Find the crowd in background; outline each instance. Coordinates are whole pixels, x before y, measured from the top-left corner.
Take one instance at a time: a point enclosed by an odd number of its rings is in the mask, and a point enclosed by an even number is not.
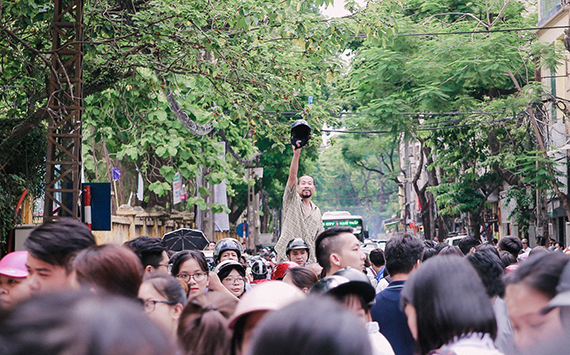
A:
[[[90,230],[82,223],[68,218],[47,222],[33,230],[24,245],[26,250],[9,253],[0,260],[0,354],[96,354],[289,355],[293,354],[330,355],[358,354],[391,355],[438,354],[469,355],[567,354],[570,343],[566,336],[570,328],[570,257],[561,248],[529,247],[527,241],[514,236],[503,237],[493,246],[465,236],[456,247],[406,234],[394,235],[385,246],[365,254],[351,228],[331,228],[320,233],[314,242],[314,250],[300,237],[287,242],[285,253],[287,261],[277,262],[278,256],[269,249],[245,250],[238,240],[227,238],[209,246],[213,258],[198,250],[170,251],[161,239],[142,236],[121,245],[98,245]]]

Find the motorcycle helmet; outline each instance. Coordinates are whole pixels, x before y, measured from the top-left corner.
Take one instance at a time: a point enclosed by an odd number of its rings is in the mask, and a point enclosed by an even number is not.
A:
[[[238,259],[241,258],[241,254],[243,253],[243,249],[241,243],[237,240],[233,238],[224,238],[216,243],[213,253],[214,257],[216,263],[219,263],[221,255],[224,251],[231,250],[235,251],[237,253]]]
[[[288,261],[284,262],[282,262],[277,265],[274,270],[272,276],[272,280],[282,280],[287,270],[293,268],[298,267],[300,266],[296,263]]]
[[[301,119],[295,121],[292,126],[291,131],[291,144],[297,149],[298,149],[306,145],[311,137],[311,127],[305,120]],[[299,145],[296,143],[299,142]]]

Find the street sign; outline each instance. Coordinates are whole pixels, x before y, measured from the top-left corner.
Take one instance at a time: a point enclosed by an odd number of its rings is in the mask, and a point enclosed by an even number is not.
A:
[[[236,232],[240,237],[247,238],[249,233],[249,227],[247,223],[240,223],[236,228]]]

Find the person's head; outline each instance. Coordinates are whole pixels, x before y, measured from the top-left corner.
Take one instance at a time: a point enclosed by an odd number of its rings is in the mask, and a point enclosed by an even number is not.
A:
[[[529,252],[529,257],[534,256],[532,257],[544,254],[549,254],[550,252],[546,247],[542,246],[538,246],[534,248]]]
[[[500,250],[502,251],[499,251],[499,255],[500,259],[506,269],[509,265],[516,264],[517,262],[517,258],[515,257],[510,253],[504,250]]]
[[[363,324],[353,313],[345,309],[341,304],[327,298],[310,298],[304,301],[296,302],[280,310],[267,315],[254,335],[250,355],[350,355],[354,354],[365,355],[372,354],[371,344]]]
[[[222,283],[225,288],[229,290],[232,294],[238,298],[242,296],[245,291],[246,277],[246,272],[245,268],[241,263],[231,260],[226,260],[217,265],[214,271],[218,276]]]
[[[318,279],[314,272],[304,267],[299,267],[295,268],[288,269],[284,278],[283,277],[283,281],[297,287],[305,293],[318,281]]]
[[[29,272],[29,284],[32,294],[36,294],[55,291],[70,288],[72,279],[71,274],[72,269],[71,264],[72,258],[80,251],[96,244],[94,237],[86,225],[74,219],[62,218],[56,221],[47,221],[33,230],[25,241],[24,246],[29,253],[26,265]]]
[[[183,311],[178,330],[178,335],[184,354],[201,355],[228,355],[230,348],[231,332],[228,327],[228,320],[234,312],[238,301],[228,295],[220,292],[209,292],[198,296],[189,301]]]
[[[233,238],[224,238],[216,243],[214,250],[214,257],[216,264],[226,260],[233,260],[239,262],[243,249],[241,243],[237,240]]]
[[[434,246],[435,251],[436,249],[436,254],[439,254],[442,249],[443,249],[450,245],[444,242],[440,243],[439,243]]]
[[[459,241],[458,246],[461,251],[464,255],[468,255],[472,250],[474,251],[476,247],[480,244],[481,244],[480,241],[472,237],[467,236],[463,238]]]
[[[315,191],[315,187],[314,180],[312,177],[307,175],[302,175],[298,180],[297,187],[297,191],[300,196],[304,199],[311,198]]]
[[[505,286],[503,281],[503,277],[505,274],[503,265],[500,259],[492,252],[477,252],[466,255],[466,258],[475,269],[485,287],[488,296],[492,298],[496,296],[503,297]]]
[[[407,316],[410,330],[416,341],[419,353],[424,355],[448,343],[456,337],[473,333],[489,334],[494,340],[496,333],[496,323],[493,308],[482,284],[475,270],[464,258],[454,255],[439,255],[430,259],[415,271],[406,282],[401,294],[400,302]]]
[[[172,355],[177,354],[175,346],[156,325],[146,319],[139,305],[131,300],[111,296],[95,295],[89,292],[80,292],[67,290],[59,293],[52,293],[32,298],[15,307],[0,320],[0,352],[4,355],[25,355],[29,354],[58,355],[64,354],[85,355],[97,354],[102,355]]]
[[[268,312],[277,310],[293,302],[304,299],[304,293],[297,288],[284,282],[276,281],[269,281],[256,286],[244,294],[229,322],[229,327],[234,331],[232,336],[231,355],[244,355],[248,353],[251,337],[258,324]]]
[[[188,296],[189,298],[204,293],[209,283],[209,272],[206,258],[202,252],[194,250],[182,250],[171,257],[172,269],[172,275],[184,281],[188,285],[189,291]]]
[[[4,256],[0,261],[0,309],[5,309],[10,308],[30,297],[31,295],[30,289],[28,283],[28,271],[26,267],[26,263],[28,255],[28,251],[15,251]]]
[[[287,270],[300,267],[297,263],[289,261],[285,261],[276,265],[271,278],[273,280],[282,280],[285,276]]]
[[[144,310],[145,314],[167,334],[173,339],[176,337],[179,321],[184,307],[186,303],[186,294],[180,282],[174,277],[166,274],[159,273],[146,277],[140,287],[138,293],[138,297],[144,305]]]
[[[162,239],[145,236],[142,236],[126,242],[123,244],[132,250],[139,258],[144,269],[145,276],[154,273],[160,273],[169,274],[171,265],[169,263],[169,259],[166,246],[162,240]]]
[[[505,297],[508,311],[513,327],[513,338],[518,348],[524,348],[531,345],[539,340],[546,342],[560,334],[562,328],[559,308],[545,314],[542,311],[556,294],[556,290],[562,272],[570,257],[561,253],[549,253],[529,257],[526,261],[520,263],[517,269],[506,276],[505,281],[506,286]]]
[[[309,258],[309,247],[303,239],[299,238],[294,238],[287,244],[286,251],[286,255],[289,261],[295,262],[300,266],[304,266]]]
[[[546,308],[541,312],[544,314],[548,313],[557,308],[560,308],[560,313],[561,321],[563,325],[565,330],[570,329],[570,262],[566,264],[566,265],[560,277],[559,282],[557,286],[557,293],[555,297],[551,300]]]
[[[318,278],[319,278],[323,271],[323,269],[321,265],[319,263],[315,262],[313,263],[309,263],[304,267],[314,272],[317,277]]]
[[[268,279],[268,269],[264,260],[260,259],[259,260],[255,260],[251,266],[251,272],[254,280],[259,280]]]
[[[518,237],[514,236],[504,236],[499,240],[499,244],[498,245],[500,250],[509,252],[510,254],[514,256],[516,263],[516,259],[519,253],[523,248],[521,240]]]
[[[423,251],[423,244],[420,239],[409,234],[394,235],[387,243],[385,248],[386,268],[389,273],[393,277],[398,274],[410,274],[416,267],[420,265]]]
[[[424,246],[424,248],[422,256],[422,262],[424,262],[430,258],[438,254],[435,248],[427,247]]]
[[[490,244],[481,244],[476,247],[476,252],[488,252],[492,253],[499,258],[500,258],[499,252],[496,247]]]
[[[351,268],[338,270],[333,276],[328,276],[320,280],[310,289],[309,294],[314,295],[324,294],[332,297],[345,305],[345,307],[354,313],[362,320],[365,325],[369,320],[369,311],[374,302],[376,294],[375,289],[371,284],[369,279],[364,273]]]
[[[381,248],[377,248],[373,250],[372,250],[369,255],[369,259],[371,263],[374,267],[378,269],[385,265],[385,257],[384,252]]]
[[[444,245],[444,247],[439,250],[438,255],[451,255],[464,256],[463,252],[461,250],[458,246]]]
[[[524,238],[521,240],[522,248],[523,249],[529,248],[528,247],[528,239]]]
[[[142,281],[143,270],[138,257],[128,248],[112,244],[107,244],[103,245],[95,245],[81,251],[73,261],[73,269],[77,283],[82,287],[96,291],[101,290],[114,295],[132,298],[137,297],[139,287]]]
[[[318,263],[323,267],[323,271],[326,275],[330,275],[339,270],[350,266],[355,269],[363,270],[366,256],[360,249],[360,242],[352,232],[353,228],[339,227],[335,227],[326,230],[318,235],[315,242],[315,250]]]

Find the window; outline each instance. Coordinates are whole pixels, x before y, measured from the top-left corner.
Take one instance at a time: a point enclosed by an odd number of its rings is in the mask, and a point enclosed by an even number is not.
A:
[[[566,0],[540,0],[540,17],[539,26],[549,19],[552,16],[559,10],[561,6],[561,2],[566,2]]]

